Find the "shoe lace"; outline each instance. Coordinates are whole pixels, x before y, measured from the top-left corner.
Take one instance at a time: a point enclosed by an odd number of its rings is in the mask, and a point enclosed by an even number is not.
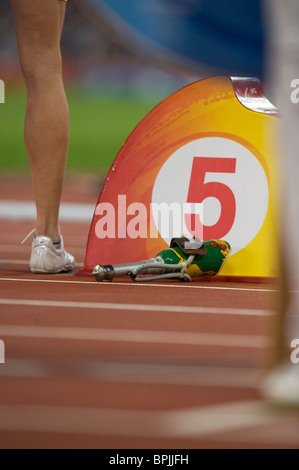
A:
[[[21,243],[22,244],[24,244],[29,237],[36,231],[36,228],[35,228],[29,232]]]

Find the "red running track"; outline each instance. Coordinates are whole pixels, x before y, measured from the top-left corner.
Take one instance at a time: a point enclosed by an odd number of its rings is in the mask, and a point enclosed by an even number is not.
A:
[[[299,413],[293,410],[277,409],[260,396],[259,386],[271,347],[271,328],[277,294],[275,285],[246,283],[221,282],[217,279],[183,284],[177,281],[139,284],[125,278],[112,283],[98,283],[92,278],[73,275],[32,275],[28,268],[30,242],[24,245],[18,244],[32,228],[32,221],[1,220],[0,241],[0,337],[5,343],[5,363],[0,364],[0,448],[5,449],[29,448],[72,449],[76,448],[115,449],[217,449],[299,448]],[[67,249],[76,255],[77,271],[83,264],[89,223],[63,222],[62,229]],[[85,202],[95,201],[95,194],[86,195]],[[71,197],[64,193],[64,201]]]

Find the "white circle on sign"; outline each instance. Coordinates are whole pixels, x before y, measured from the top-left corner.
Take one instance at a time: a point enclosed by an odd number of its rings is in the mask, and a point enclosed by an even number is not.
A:
[[[263,225],[267,212],[269,200],[269,189],[267,177],[261,164],[254,154],[245,146],[229,138],[219,137],[204,137],[190,142],[177,149],[166,161],[159,171],[153,187],[152,198],[152,205],[157,208],[163,202],[170,207],[174,202],[182,207],[187,200],[194,157],[235,159],[235,173],[213,172],[206,172],[203,183],[213,182],[221,183],[229,188],[234,195],[236,206],[235,216],[231,228],[222,238],[229,242],[232,249],[232,253],[236,253],[249,244],[257,234]],[[206,227],[214,225],[221,215],[221,201],[214,197],[206,197],[203,201],[203,223]],[[156,209],[152,214],[157,228],[165,242],[169,245],[172,237],[172,233],[161,232],[161,215]]]

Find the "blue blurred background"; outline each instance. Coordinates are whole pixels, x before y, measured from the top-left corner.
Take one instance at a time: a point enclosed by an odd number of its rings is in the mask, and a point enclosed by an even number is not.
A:
[[[264,41],[261,0],[152,0],[148,2],[137,0],[68,0],[65,23],[61,43],[64,66],[64,75],[71,115],[71,137],[67,171],[96,171],[106,173],[116,156],[121,145],[141,119],[157,104],[172,93],[196,80],[216,74],[259,77],[263,81],[263,65]],[[0,170],[29,171],[23,143],[23,126],[26,98],[23,80],[20,69],[12,14],[9,0],[1,0],[0,11],[0,77],[6,84],[6,103],[0,107],[1,126],[0,135]]]

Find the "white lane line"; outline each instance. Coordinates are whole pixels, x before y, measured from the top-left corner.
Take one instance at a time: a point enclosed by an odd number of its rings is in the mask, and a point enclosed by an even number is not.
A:
[[[180,289],[178,288],[189,289],[201,289],[222,290],[233,291],[258,292],[278,292],[278,290],[273,289],[255,288],[231,287],[217,286],[195,285],[191,283],[186,283],[168,284],[140,283],[131,281],[129,284],[130,286],[145,287],[173,288]],[[92,279],[92,282],[84,281],[61,280],[41,279],[31,279],[11,278],[7,278],[1,277],[0,281],[30,282],[43,283],[58,283],[81,284],[85,284],[101,286],[111,286],[115,285],[128,287],[128,283],[116,282],[100,282],[94,281],[92,277],[88,276]],[[293,292],[299,292],[298,290]]]
[[[28,405],[0,405],[0,429],[5,431],[50,432],[93,435],[128,436],[133,437],[181,438],[195,439],[201,436],[205,437],[212,434],[247,428],[249,433],[251,427],[264,426],[280,420],[285,416],[282,412],[275,412],[259,401],[247,401],[196,408],[162,411],[145,411],[122,409],[79,407]],[[221,440],[226,440],[225,434]],[[217,435],[217,441],[221,439]]]
[[[88,361],[72,363],[59,361],[59,363],[35,360],[15,359],[7,359],[5,366],[0,367],[0,377],[37,378],[63,377],[80,378],[88,378],[94,380],[99,380],[112,382],[131,383],[143,383],[155,385],[178,385],[203,386],[217,388],[244,388],[249,389],[256,388],[262,376],[263,371],[259,369],[244,368],[238,367],[219,367],[196,365],[163,364],[124,362],[96,362]]]
[[[188,345],[248,348],[267,348],[271,346],[273,342],[272,338],[264,336],[244,335],[218,334],[168,331],[117,329],[93,328],[67,327],[33,326],[15,326],[2,324],[0,327],[1,338],[10,337],[33,338],[61,339],[66,340],[105,341],[140,343]]]
[[[73,308],[114,310],[137,311],[166,312],[177,313],[213,314],[249,316],[270,316],[274,315],[274,312],[267,310],[254,309],[232,308],[210,307],[191,306],[183,305],[164,305],[142,304],[109,303],[105,302],[91,302],[69,301],[38,300],[32,299],[0,299],[0,304],[5,305],[16,305],[27,306],[44,307]]]
[[[35,203],[32,201],[18,201],[0,200],[0,219],[17,220],[19,221],[24,220],[36,220],[36,212]],[[90,222],[92,220],[95,208],[95,204],[77,203],[61,203],[60,212],[59,216],[61,221],[74,222]]]
[[[21,265],[28,265],[29,267],[29,261],[27,260],[14,260],[4,259],[0,259],[0,264],[4,264]],[[78,267],[82,267],[85,265],[82,263],[76,263],[76,266]]]
[[[229,441],[235,444],[238,443],[242,444],[248,447],[251,443],[263,443],[264,449],[267,444],[270,444],[276,448],[281,449],[283,445],[289,448],[296,447],[294,448],[299,449],[299,440],[298,425],[299,413],[295,409],[292,414],[284,417],[284,421],[278,420],[276,422],[272,423],[265,428],[265,426],[261,426],[250,432],[246,428],[242,430],[239,429],[233,430],[229,433]],[[273,403],[271,406],[278,406]],[[214,435],[215,440],[217,441],[216,435]]]

